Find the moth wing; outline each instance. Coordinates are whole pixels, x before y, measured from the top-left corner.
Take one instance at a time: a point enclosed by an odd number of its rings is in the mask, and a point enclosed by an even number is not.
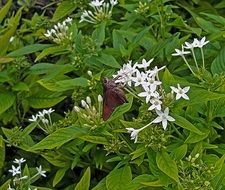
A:
[[[108,89],[104,92],[103,99],[103,119],[104,121],[108,119],[111,115],[115,108],[124,103],[127,102],[127,101],[123,92],[121,89]]]

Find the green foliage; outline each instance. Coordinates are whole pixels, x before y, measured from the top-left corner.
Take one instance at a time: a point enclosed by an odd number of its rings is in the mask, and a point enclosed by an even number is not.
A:
[[[139,189],[170,190],[196,189],[203,190],[225,190],[225,146],[224,142],[225,92],[225,58],[224,33],[225,17],[224,12],[225,4],[222,0],[216,1],[195,0],[191,1],[141,0],[119,0],[118,4],[112,5],[113,1],[105,0],[108,4],[103,11],[90,5],[91,1],[83,0],[42,1],[20,0],[15,2],[9,0],[0,2],[0,189],[5,190],[11,185],[18,190],[26,188],[48,190],[52,189],[99,190],[135,190]],[[147,61],[154,58],[149,68],[161,69],[156,78],[161,81],[160,92],[162,104],[162,111],[169,107],[169,114],[175,121],[167,120],[166,131],[162,127],[163,121],[158,122],[154,120],[160,115],[148,109],[151,104],[138,95],[144,91],[140,86],[117,84],[108,96],[108,104],[113,105],[122,95],[128,101],[122,105],[107,107],[114,110],[108,120],[104,121],[102,117],[106,99],[98,95],[103,93],[102,80],[105,76],[111,80],[121,68],[125,69],[124,64],[130,61],[138,68],[143,60]],[[184,49],[191,52],[181,57],[171,55],[185,43],[205,37],[210,41],[201,48],[194,48],[194,57],[191,49]],[[176,100],[176,93],[169,88],[178,84],[182,87],[191,86],[187,93],[189,100]],[[21,166],[22,173],[13,175],[11,164],[15,166],[15,159],[25,158],[27,163]],[[15,177],[27,176],[30,181],[26,183]],[[95,12],[90,18],[83,14],[85,10]],[[45,173],[34,176],[39,165]],[[118,91],[125,93],[117,96]],[[141,72],[147,72],[145,67]],[[126,75],[132,81],[132,76]],[[120,80],[119,76],[113,80]],[[189,62],[190,68],[186,67]]]

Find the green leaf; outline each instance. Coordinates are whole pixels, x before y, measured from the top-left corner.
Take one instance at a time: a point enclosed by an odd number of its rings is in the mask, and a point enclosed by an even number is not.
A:
[[[106,178],[104,178],[91,190],[106,190],[107,189],[106,186]]]
[[[5,144],[3,140],[3,138],[4,137],[0,136],[0,177],[1,175],[1,170],[3,169],[5,160]]]
[[[16,99],[15,95],[9,92],[1,92],[0,95],[0,100],[4,100],[5,101],[0,101],[0,114],[1,114],[11,107],[14,103]]]
[[[131,95],[129,95],[127,99],[128,101],[128,103],[124,103],[124,104],[116,108],[110,117],[107,121],[108,122],[110,122],[118,118],[119,117],[120,117],[125,113],[130,110],[131,107],[133,102],[133,96]]]
[[[123,167],[118,169],[114,169],[114,170],[110,172],[106,178],[106,183],[107,189],[114,190],[119,190],[123,189],[128,185],[131,183],[132,177],[131,168],[129,166],[125,166]]]
[[[29,54],[37,52],[52,46],[52,44],[31,44],[16,50],[9,53],[8,56],[15,57],[16,57]]]
[[[8,1],[2,8],[1,6],[0,13],[0,23],[2,23],[2,22],[6,16],[12,4],[12,0],[8,0]]]
[[[59,4],[54,12],[54,14],[52,20],[53,22],[57,22],[60,18],[61,19],[66,16],[73,12],[77,7],[77,3],[74,2],[76,1],[66,0],[64,1],[63,1]]]
[[[76,185],[75,190],[89,190],[91,175],[90,167],[88,167],[85,172],[78,184]]]
[[[188,137],[185,141],[185,143],[196,143],[201,141],[208,137],[208,136],[210,132],[208,132],[210,131],[206,132],[200,135],[201,134],[197,134],[192,132],[191,131]]]
[[[46,91],[42,90],[44,91],[40,91],[35,94],[31,96],[26,99],[29,103],[31,107],[36,108],[46,108],[51,107],[62,101],[62,100],[66,98],[66,96],[60,96],[60,94],[58,93],[54,93],[47,91]]]
[[[101,53],[101,55],[99,56],[91,56],[90,58],[86,59],[86,62],[92,67],[97,67],[101,68],[105,65],[113,68],[117,68],[117,69],[121,67],[120,65],[113,56],[109,54]]]
[[[9,21],[8,26],[5,31],[6,31],[5,33],[0,36],[0,55],[5,55],[6,51],[7,53],[8,47],[10,42],[9,42],[11,37],[14,35],[17,29],[17,27],[19,23],[22,13],[22,8],[20,8],[17,12],[15,16],[16,17],[11,18]]]
[[[92,35],[92,38],[99,48],[102,44],[103,45],[105,38],[105,29],[106,23],[104,22],[100,23],[102,24],[97,25],[97,26]]]
[[[163,172],[171,178],[175,180],[178,184],[179,180],[178,175],[178,171],[176,163],[170,156],[167,152],[163,151],[161,152],[157,152],[156,157],[156,161],[157,165],[162,172]]]
[[[174,123],[181,127],[190,131],[197,134],[202,135],[203,135],[203,133],[191,123],[183,117],[175,114],[172,114],[173,118],[174,116],[175,121]]]
[[[218,55],[213,61],[211,65],[211,70],[213,74],[216,74],[225,73],[225,60],[224,62],[225,58],[225,47],[223,47],[220,51]]]
[[[82,140],[97,144],[99,144],[108,145],[108,141],[105,137],[97,136],[83,135],[85,136],[81,136],[80,139],[82,139]]]
[[[45,138],[41,141],[30,148],[30,151],[33,151],[43,149],[50,149],[57,148],[61,146],[67,142],[68,142],[73,139],[81,137],[81,136],[86,134],[87,130],[83,129],[85,128],[80,128],[76,126],[70,126],[72,127],[68,127],[60,129],[59,129]]]
[[[27,84],[23,82],[19,82],[13,86],[12,89],[12,90],[17,91],[29,91],[29,88]]]
[[[188,148],[187,144],[184,144],[180,146],[172,151],[171,156],[175,158],[177,161],[178,159],[178,161],[183,159],[187,153],[187,148]]]
[[[15,59],[10,57],[4,56],[0,56],[0,64],[4,63],[2,64],[7,63],[8,63],[14,60]]]
[[[62,168],[58,170],[57,171],[53,180],[53,187],[54,187],[61,181],[65,174],[68,169],[69,168]]]
[[[64,74],[69,72],[73,70],[75,68],[71,65],[61,65],[46,63],[38,63],[36,64],[31,67],[30,66],[29,74],[37,74],[35,75],[44,74],[48,74],[53,72],[57,72],[56,71],[61,74]]]
[[[51,47],[51,46],[46,48],[36,57],[35,62],[36,62],[45,57],[48,55],[54,54],[52,55],[60,53],[63,54],[68,52],[68,48],[62,45],[60,46],[55,46]]]
[[[222,169],[222,168],[224,164],[225,158],[225,154],[215,163],[214,168],[215,166],[214,173],[215,175],[219,174]]]

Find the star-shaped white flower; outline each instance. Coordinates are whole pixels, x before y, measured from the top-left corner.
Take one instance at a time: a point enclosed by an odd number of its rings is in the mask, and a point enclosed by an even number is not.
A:
[[[148,83],[146,82],[147,74],[143,72],[140,72],[138,69],[136,72],[136,76],[134,77],[132,77],[132,81],[134,82],[134,86],[137,86]]]
[[[94,0],[90,3],[88,4],[93,7],[98,7],[102,6],[102,5],[104,2],[104,0],[98,1],[100,0]]]
[[[12,164],[12,169],[9,170],[10,174],[11,172],[13,177],[14,176],[18,174],[21,174],[20,168],[21,170],[20,166],[16,167],[13,165]]]
[[[38,119],[38,115],[32,115],[32,118],[30,119],[27,119],[32,122],[36,122]]]
[[[128,131],[128,133],[131,133],[131,140],[134,140],[134,143],[136,143],[138,139],[138,135],[142,128],[141,129],[127,128],[126,128]]]
[[[38,168],[37,166],[36,168],[39,176],[40,175],[44,177],[46,177],[45,173],[47,172],[43,170],[42,171],[42,167],[41,164]]]
[[[180,99],[181,98],[185,98],[183,99],[189,100],[189,97],[185,94],[189,91],[190,87],[191,86],[185,87],[182,89],[180,86],[180,84],[177,84],[178,87],[177,88],[172,86],[169,87],[173,90],[172,91],[176,93],[176,100]]]
[[[195,38],[193,43],[197,44],[196,45],[196,47],[202,48],[202,47],[208,43],[209,43],[209,41],[205,41],[206,39],[206,37],[204,37],[200,40],[199,40]]]
[[[154,59],[155,58],[150,59],[152,60],[146,61],[146,59],[142,59],[142,64],[137,64],[137,67],[140,68],[144,68],[145,69],[150,66],[150,65]]]
[[[143,97],[147,98],[146,99],[146,103],[148,103],[149,102],[151,97],[158,97],[158,93],[154,90],[156,90],[156,86],[154,89],[149,87],[150,86],[143,86],[143,87],[145,91],[138,94],[138,96]]]
[[[190,51],[185,51],[183,46],[182,45],[182,50],[176,49],[175,48],[176,53],[173,53],[172,56],[183,56],[190,53]]]
[[[158,123],[162,122],[163,129],[166,130],[168,122],[169,121],[175,121],[175,119],[173,117],[169,116],[169,108],[167,107],[164,111],[163,113],[162,111],[155,109],[157,110],[155,110],[158,116],[157,118],[152,121],[152,123]]]
[[[151,100],[150,98],[150,102],[152,105],[147,109],[149,110],[158,109],[156,110],[161,110],[161,107],[162,101],[159,100],[159,98],[152,98]]]
[[[25,162],[26,160],[23,158],[19,159],[15,159],[13,162],[20,165],[20,164]]]

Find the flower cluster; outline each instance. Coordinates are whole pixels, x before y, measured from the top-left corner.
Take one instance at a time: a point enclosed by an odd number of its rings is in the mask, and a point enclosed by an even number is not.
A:
[[[89,4],[93,9],[93,11],[87,10],[89,11],[85,10],[82,14],[81,17],[80,22],[87,21],[85,22],[93,23],[94,24],[99,23],[105,20],[110,19],[110,18],[112,14],[113,7],[118,3],[117,0],[110,0],[110,2],[106,2],[103,0],[92,0]]]
[[[66,41],[66,40],[70,40],[71,38],[72,33],[69,33],[69,29],[68,24],[71,24],[72,23],[72,19],[69,17],[62,22],[63,23],[58,23],[55,25],[54,25],[52,29],[48,30],[47,31],[44,35],[46,37],[51,40],[57,44],[60,44]]]
[[[116,75],[113,75],[115,82],[121,84],[126,85],[131,88],[131,87],[138,88],[142,91],[138,93],[137,92],[137,96],[145,98],[145,102],[149,105],[148,111],[154,111],[157,116],[155,119],[145,126],[139,129],[127,128],[128,132],[131,133],[131,139],[136,143],[138,139],[139,132],[143,130],[152,124],[157,123],[162,123],[163,130],[166,130],[169,121],[175,121],[175,119],[169,115],[169,108],[164,106],[165,107],[164,111],[162,110],[163,106],[163,101],[165,96],[165,92],[162,88],[162,83],[159,79],[158,73],[166,67],[164,66],[159,68],[156,66],[152,69],[147,69],[153,61],[153,59],[148,61],[143,59],[141,64],[137,63],[132,65],[132,61],[130,61],[126,64],[124,64],[122,68],[118,71]],[[183,98],[187,100],[189,99],[186,94],[190,87],[186,87],[182,89],[178,83],[178,88],[171,86],[172,91],[176,93],[176,100]]]
[[[33,180],[34,179],[41,176],[46,177],[46,171],[42,170],[42,166],[36,167],[37,173],[34,175],[30,177],[23,175],[22,168],[22,163],[26,162],[27,161],[23,158],[19,159],[15,159],[13,162],[18,165],[17,167],[13,165],[12,164],[12,168],[8,171],[13,174],[11,175],[14,177],[13,181],[13,185],[16,186],[21,187],[21,189],[32,189],[29,187]],[[13,190],[15,189],[11,187],[9,183],[7,190]]]
[[[55,111],[55,110],[51,108],[47,110],[44,109],[43,111],[39,111],[38,114],[34,115],[32,115],[32,119],[27,119],[32,122],[36,122],[38,124],[39,128],[43,130],[46,134],[48,134],[52,132],[51,127],[52,126],[52,122],[50,114]],[[47,119],[46,117],[47,115]]]
[[[90,97],[88,96],[87,95],[86,100],[81,100],[81,107],[76,106],[75,105],[73,110],[77,113],[80,118],[81,119],[82,119],[86,122],[85,125],[85,126],[90,127],[93,129],[95,129],[101,121],[102,109],[102,105],[103,99],[101,95],[98,95],[97,100],[98,98],[98,106],[97,110],[96,108],[93,104],[92,106],[92,101]]]
[[[177,49],[175,49],[176,53],[171,54],[174,56],[181,56],[191,72],[196,76],[197,76],[195,72],[194,72],[192,68],[185,57],[186,53],[187,54],[193,53],[192,54],[195,64],[197,71],[200,72],[199,66],[197,61],[196,58],[194,49],[196,48],[200,48],[202,59],[202,68],[205,69],[205,64],[204,57],[203,46],[210,42],[205,40],[207,39],[204,37],[200,40],[199,40],[195,38],[194,39],[192,43],[186,42],[185,41],[185,45],[182,45],[182,49],[181,50]]]

